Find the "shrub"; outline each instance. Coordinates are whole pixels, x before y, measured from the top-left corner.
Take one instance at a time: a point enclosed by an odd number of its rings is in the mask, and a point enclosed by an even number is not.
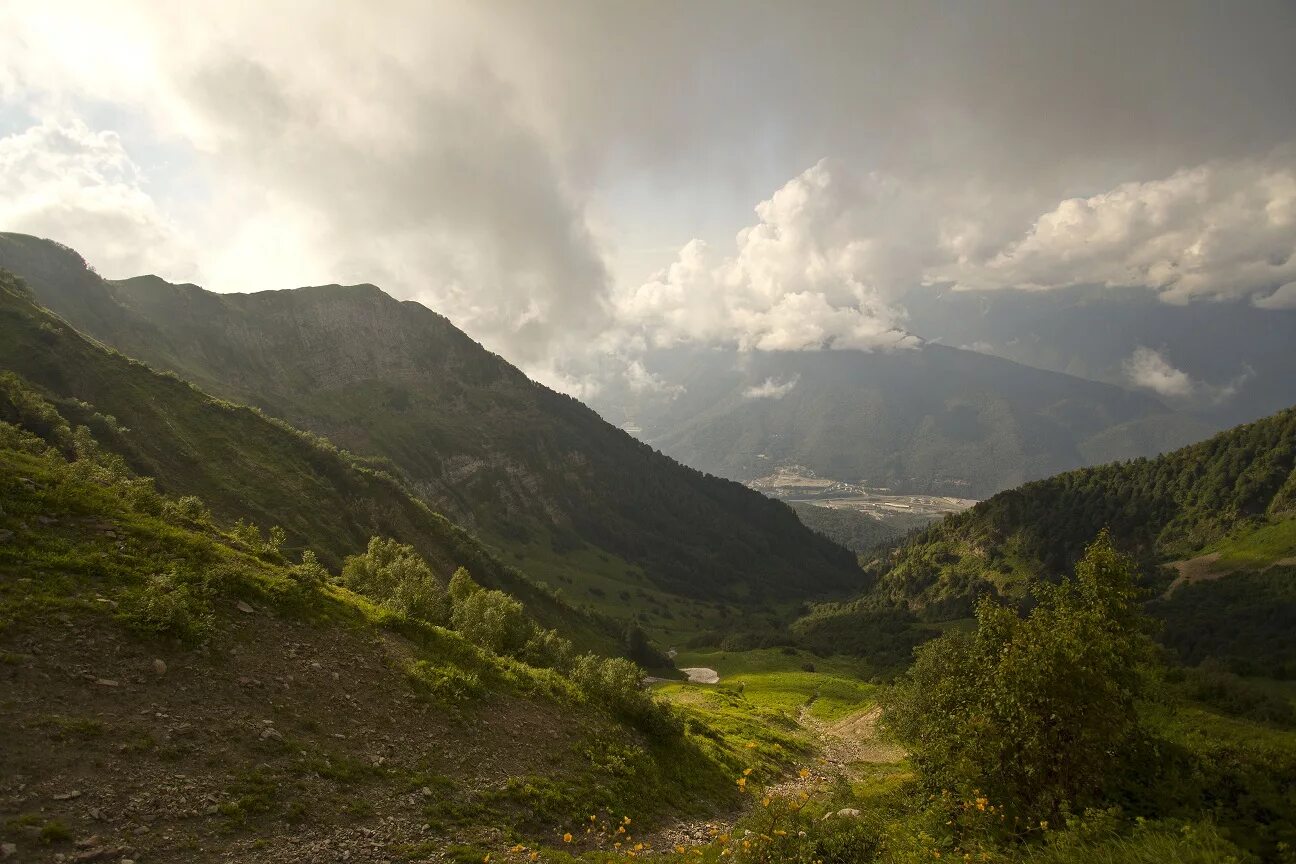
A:
[[[516,655],[521,653],[534,628],[524,611],[522,605],[503,592],[491,590],[476,590],[454,602],[452,616],[453,627],[469,640],[481,647],[499,654]]]
[[[212,515],[200,498],[193,496],[184,496],[176,500],[170,500],[163,503],[161,515],[166,520],[175,524],[196,527],[210,527],[212,520]]]
[[[909,748],[920,776],[931,790],[951,790],[967,799],[986,798],[1006,808],[1008,815],[1031,823],[1057,819],[1063,811],[1093,804],[1119,776],[1140,731],[1134,703],[1144,684],[1140,666],[1152,655],[1146,623],[1138,609],[1134,561],[1116,552],[1104,531],[1077,565],[1075,577],[1058,586],[1040,585],[1037,590],[1039,603],[1026,618],[985,598],[977,605],[977,632],[948,634],[918,650],[915,664],[885,701],[884,724]]]
[[[317,586],[324,584],[327,580],[329,575],[327,570],[320,564],[313,550],[306,549],[302,554],[300,563],[290,568],[289,572],[293,579],[302,585]]]
[[[375,537],[370,540],[365,553],[347,558],[340,577],[341,583],[352,590],[370,597],[388,608],[401,614],[443,625],[448,620],[449,604],[446,593],[428,566],[412,547],[386,538]]]
[[[119,596],[117,617],[131,631],[146,637],[171,637],[192,645],[206,639],[214,628],[214,618],[205,586],[191,584],[172,571],[151,577],[143,585],[124,590]]]
[[[567,668],[571,661],[574,649],[570,641],[560,635],[555,630],[535,628],[521,653],[521,659],[531,665],[544,668]]]
[[[407,675],[417,691],[422,695],[448,703],[456,703],[470,700],[481,695],[483,691],[481,679],[475,672],[468,671],[453,665],[435,665],[425,661],[416,661],[407,669]]]

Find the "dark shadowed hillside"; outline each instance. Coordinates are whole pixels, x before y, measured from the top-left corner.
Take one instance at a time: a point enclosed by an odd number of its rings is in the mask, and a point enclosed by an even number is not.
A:
[[[618,557],[659,589],[695,596],[795,596],[851,587],[858,581],[849,553],[801,526],[789,509],[732,483],[681,466],[604,422],[581,403],[538,385],[421,304],[394,300],[373,286],[331,286],[243,295],[222,295],[149,277],[109,283],[96,277],[77,254],[50,242],[6,234],[0,242],[0,264],[26,277],[37,298],[89,335],[158,369],[171,370],[216,394],[252,405],[316,433],[395,472],[431,506],[496,541],[551,561],[596,551],[610,568]]]
[[[362,551],[372,535],[389,536],[413,545],[439,571],[447,575],[460,565],[470,567],[484,583],[513,592],[548,626],[563,626],[585,644],[605,649],[614,648],[619,631],[610,622],[579,612],[498,559],[469,533],[432,511],[391,476],[360,463],[324,441],[252,410],[215,399],[171,375],[164,375],[92,343],[31,300],[24,287],[0,273],[0,367],[42,390],[69,424],[86,426],[102,446],[123,457],[133,471],[156,479],[160,489],[170,494],[199,496],[221,519],[246,519],[266,529],[276,525],[286,531],[286,549],[312,548],[328,565],[337,566],[344,556]],[[0,399],[0,409],[12,414],[10,400]]]

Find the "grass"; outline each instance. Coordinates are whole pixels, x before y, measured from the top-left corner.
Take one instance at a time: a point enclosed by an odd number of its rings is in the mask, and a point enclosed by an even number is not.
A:
[[[1220,557],[1212,569],[1223,570],[1264,568],[1283,558],[1296,557],[1296,517],[1268,525],[1258,529],[1227,540],[1215,546],[1211,551],[1219,551]]]

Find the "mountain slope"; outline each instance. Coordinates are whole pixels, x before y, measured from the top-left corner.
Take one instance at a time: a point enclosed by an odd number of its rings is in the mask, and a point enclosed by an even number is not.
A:
[[[250,547],[239,533],[194,523],[94,449],[52,415],[54,407],[27,393],[21,426],[0,419],[0,681],[5,709],[0,715],[1,836],[4,858],[25,861],[217,861],[424,860],[437,851],[474,862],[519,842],[562,847],[562,834],[589,825],[589,814],[634,813],[637,823],[676,814],[704,814],[740,799],[731,778],[744,754],[692,715],[689,727],[640,689],[640,672],[626,662],[579,658],[539,665],[485,648],[464,628],[451,630],[382,606],[288,563],[275,549]]]
[[[466,565],[485,583],[515,593],[541,622],[569,630],[583,644],[613,651],[617,629],[610,622],[578,611],[498,560],[472,536],[429,509],[391,477],[351,460],[331,445],[243,407],[216,400],[173,376],[160,374],[94,344],[32,301],[24,288],[0,272],[0,369],[12,371],[45,391],[70,424],[87,426],[102,446],[122,456],[136,473],[155,478],[161,491],[176,495],[198,495],[224,520],[245,519],[286,530],[288,548],[313,548],[325,562],[335,565],[346,555],[362,551],[372,535],[389,536],[413,545],[443,574]]]
[[[888,555],[875,558],[865,568],[873,585],[854,602],[821,605],[793,627],[804,645],[846,647],[848,638],[860,652],[896,658],[894,645],[906,646],[934,634],[917,627],[915,617],[936,622],[968,616],[976,599],[989,594],[1024,603],[1037,580],[1053,580],[1066,573],[1101,529],[1109,530],[1115,543],[1139,560],[1150,596],[1149,610],[1164,622],[1162,640],[1192,664],[1213,657],[1240,673],[1288,677],[1296,673],[1296,645],[1291,626],[1296,619],[1296,407],[1162,456],[1072,471],[999,494],[907,538]]]
[[[662,381],[657,392],[607,393],[593,403],[606,417],[631,419],[642,428],[642,436],[671,456],[700,469],[741,480],[763,476],[781,464],[804,464],[824,477],[911,492],[933,492],[980,498],[1022,482],[1092,462],[1160,452],[1206,434],[1196,422],[1175,417],[1156,400],[1115,387],[1027,367],[996,357],[930,344],[919,349],[890,351],[749,352],[673,349],[652,353],[645,367]]]
[[[28,278],[36,297],[93,337],[161,369],[169,369],[218,394],[251,404],[392,468],[434,508],[525,554],[576,560],[589,549],[621,559],[657,588],[688,596],[792,597],[849,587],[858,583],[858,572],[846,551],[805,529],[786,507],[735,485],[680,466],[607,424],[581,403],[536,384],[420,304],[396,301],[371,286],[333,286],[245,295],[220,295],[147,277],[108,284],[68,249],[19,234],[0,236],[0,263]]]
[[[1101,529],[1108,528],[1118,544],[1149,565],[1190,555],[1236,531],[1252,529],[1296,512],[1296,408],[1271,416],[1162,456],[1077,470],[1003,492],[910,538],[880,570],[879,590],[892,598],[921,603],[934,598],[968,597],[991,588],[1005,594],[1019,594],[1026,576],[1064,573]]]

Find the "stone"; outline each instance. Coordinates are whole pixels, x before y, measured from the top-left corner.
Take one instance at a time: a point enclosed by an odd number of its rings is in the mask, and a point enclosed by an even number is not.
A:
[[[153,668],[156,675],[160,677],[166,674],[167,670],[167,665],[161,658],[155,658],[153,662]]]
[[[99,678],[94,682],[98,685],[112,687],[119,687],[119,681],[112,679]]]
[[[6,859],[15,856],[17,853],[17,848],[16,844],[9,842],[0,843],[0,859]]]
[[[255,611],[252,606],[241,600],[237,602],[236,607],[240,612],[247,614],[251,614]]]
[[[858,818],[861,814],[860,810],[853,808],[842,808],[836,812],[836,816],[844,818]]]
[[[72,790],[70,791],[56,794],[52,796],[54,800],[62,801],[74,799],[80,797],[83,793],[79,790]]]

